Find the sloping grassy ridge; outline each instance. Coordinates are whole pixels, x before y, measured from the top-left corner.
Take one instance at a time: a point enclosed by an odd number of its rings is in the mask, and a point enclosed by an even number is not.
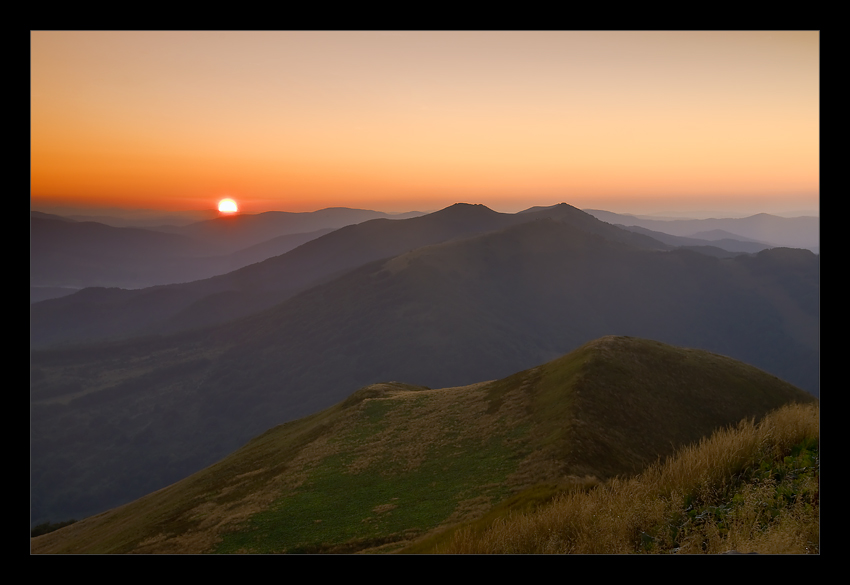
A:
[[[773,412],[757,424],[750,418],[683,449],[664,463],[657,463],[630,480],[616,478],[587,492],[564,491],[550,502],[531,510],[503,510],[500,516],[461,527],[449,534],[411,548],[410,552],[525,554],[548,553],[603,554],[650,553],[671,554],[718,553],[819,554],[819,413],[818,404],[792,404]]]
[[[634,474],[677,448],[748,416],[758,418],[787,402],[814,400],[811,396],[759,370],[721,356],[632,338],[607,337],[590,343],[561,358],[501,380],[462,387],[435,390],[393,382],[365,387],[337,406],[268,431],[222,461],[174,485],[132,503],[31,540],[33,552],[69,552],[232,553],[392,551],[441,529],[477,519],[514,494],[546,484],[591,485],[617,475]]]

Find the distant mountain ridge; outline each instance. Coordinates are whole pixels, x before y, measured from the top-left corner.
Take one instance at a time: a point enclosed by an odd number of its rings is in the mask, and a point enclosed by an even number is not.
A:
[[[305,288],[315,285],[374,260],[391,257],[420,247],[498,229],[544,217],[555,217],[616,240],[657,249],[669,249],[666,245],[650,238],[613,227],[565,204],[528,214],[502,214],[481,205],[457,204],[432,214],[399,220],[377,219],[346,227],[307,242],[289,252],[223,275],[192,282],[136,290],[102,289],[85,290],[69,296],[36,304],[31,307],[31,347],[41,347],[56,343],[103,340],[112,337],[174,332],[221,323],[271,307]]]
[[[775,247],[769,244],[759,242],[720,230],[713,230],[709,232],[701,232],[691,237],[676,236],[638,226],[631,226],[617,225],[624,229],[638,233],[644,234],[657,240],[672,246],[696,249],[703,247],[715,246],[733,254],[728,254],[729,257],[735,253],[756,253],[768,248]],[[704,237],[699,237],[701,233]]]
[[[394,215],[374,211],[343,208],[332,208],[311,212],[300,213],[270,212],[255,215],[243,214],[212,219],[181,226],[115,227],[95,221],[77,221],[55,215],[31,211],[30,245],[30,287],[88,287],[95,286],[137,288],[199,280],[222,274],[288,251],[309,240],[341,227],[380,217],[397,219],[418,216],[419,212]]]
[[[32,213],[30,220],[30,286],[71,286],[82,287],[106,281],[121,282],[127,286],[142,285],[167,274],[171,265],[176,265],[178,274],[192,264],[180,264],[180,259],[190,259],[193,264],[199,264],[210,253],[201,242],[182,235],[165,233],[141,228],[118,228],[95,222],[80,222],[59,218],[50,218]],[[145,276],[148,271],[152,276]]]
[[[640,227],[677,236],[692,237],[696,233],[719,229],[740,236],[762,242],[769,243],[777,247],[788,247],[809,249],[818,254],[819,249],[819,231],[820,219],[816,217],[804,217],[788,218],[762,213],[745,218],[711,219],[654,220],[600,210],[585,210],[591,215],[609,223]]]
[[[198,222],[185,226],[160,226],[159,230],[185,235],[207,243],[212,246],[227,246],[222,252],[231,253],[283,235],[312,232],[329,228],[336,229],[374,219],[405,219],[422,215],[419,211],[395,215],[377,211],[337,207],[323,209],[311,212],[291,212],[271,211],[254,214],[235,214]]]

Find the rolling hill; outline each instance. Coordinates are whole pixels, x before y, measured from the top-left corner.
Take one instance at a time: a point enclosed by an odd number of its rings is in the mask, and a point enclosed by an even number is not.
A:
[[[586,484],[632,474],[721,427],[761,416],[785,404],[815,402],[813,396],[756,368],[716,354],[628,337],[603,337],[547,363],[497,380],[438,390],[394,381],[365,386],[326,410],[270,429],[222,460],[174,484],[125,505],[31,540],[32,553],[356,552],[366,550],[391,550],[449,525],[477,518],[511,495],[541,483]]]

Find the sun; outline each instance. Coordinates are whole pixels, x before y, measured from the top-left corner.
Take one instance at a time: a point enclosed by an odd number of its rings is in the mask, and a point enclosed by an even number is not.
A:
[[[238,207],[236,202],[230,198],[226,198],[219,201],[218,208],[219,212],[226,213],[234,213],[238,211]]]

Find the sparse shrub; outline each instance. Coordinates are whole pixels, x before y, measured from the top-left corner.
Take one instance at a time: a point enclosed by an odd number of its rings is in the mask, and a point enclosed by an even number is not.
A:
[[[52,532],[60,528],[67,526],[76,522],[75,518],[70,520],[56,523],[46,522],[38,525],[31,529],[31,538]]]

